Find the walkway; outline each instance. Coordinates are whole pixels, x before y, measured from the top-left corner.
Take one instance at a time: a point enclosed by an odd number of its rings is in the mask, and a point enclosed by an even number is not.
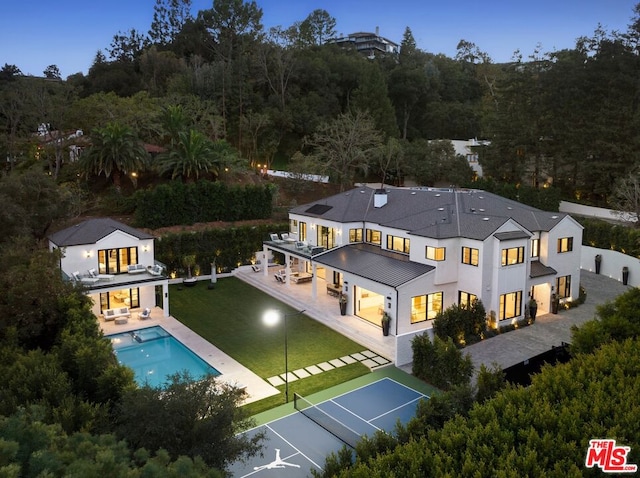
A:
[[[392,364],[388,359],[384,358],[369,350],[363,350],[362,352],[356,353],[313,365],[300,369],[298,369],[288,373],[288,382],[290,383],[299,379],[303,379],[315,375],[351,364],[359,362],[368,367],[372,371],[384,366]],[[285,373],[266,379],[270,384],[275,387],[285,384]]]
[[[495,362],[504,369],[550,350],[554,346],[559,346],[564,342],[569,343],[571,339],[571,326],[580,325],[594,318],[597,306],[613,300],[618,296],[629,290],[630,286],[625,286],[619,281],[587,271],[581,270],[581,284],[585,288],[587,296],[585,303],[572,309],[562,310],[557,314],[546,314],[537,317],[536,321],[533,325],[521,328],[466,347],[463,352],[469,353],[474,363],[475,369],[479,370],[481,363],[489,367]]]

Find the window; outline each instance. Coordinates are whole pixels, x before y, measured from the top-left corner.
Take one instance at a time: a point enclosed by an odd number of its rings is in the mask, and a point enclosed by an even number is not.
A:
[[[573,250],[573,237],[568,237],[564,238],[559,238],[558,240],[557,247],[557,251],[558,253],[562,253],[569,252]]]
[[[307,224],[304,222],[300,222],[299,225],[299,240],[302,241],[306,241],[307,239]]]
[[[363,242],[363,230],[362,228],[358,228],[356,229],[350,229],[349,232],[349,241],[350,243],[359,242]]]
[[[522,291],[517,291],[515,292],[508,293],[500,296],[500,301],[499,320],[508,319],[520,316],[521,314]]]
[[[387,249],[408,254],[410,250],[410,239],[389,235],[387,237]]]
[[[478,300],[478,298],[476,295],[463,291],[459,291],[458,302],[459,307],[464,307],[469,308],[473,303],[474,302]]]
[[[98,252],[98,261],[99,265],[98,269],[100,274],[112,274],[127,273],[127,266],[131,264],[138,264],[138,251],[137,247],[129,247],[125,248],[100,250]]]
[[[571,277],[570,275],[564,276],[556,278],[556,298],[567,298],[571,296]]]
[[[442,247],[436,247],[426,246],[426,258],[431,260],[438,261],[444,261],[445,259],[446,248]]]
[[[539,255],[540,240],[538,239],[532,239],[531,244],[531,257],[538,257]]]
[[[501,262],[502,266],[512,265],[522,263],[524,262],[524,247],[517,247],[515,248],[502,249],[502,255]]]
[[[479,250],[474,248],[462,247],[462,263],[475,266],[478,266],[479,262]]]
[[[443,292],[436,292],[436,293],[412,297],[411,323],[415,323],[434,319],[438,314],[442,312],[443,298]]]
[[[381,233],[379,230],[375,230],[367,229],[366,232],[366,242],[378,245],[381,245]]]
[[[293,234],[298,234],[298,221],[294,219],[290,219],[289,224],[289,232]]]

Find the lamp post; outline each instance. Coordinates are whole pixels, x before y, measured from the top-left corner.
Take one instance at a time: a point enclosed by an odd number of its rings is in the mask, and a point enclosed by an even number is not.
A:
[[[284,329],[284,345],[285,367],[285,403],[288,403],[288,357],[287,323],[287,318],[300,315],[306,311],[302,310],[298,312],[289,314],[284,314],[278,310],[269,310],[264,314],[263,321],[266,325],[271,326],[277,325],[282,317]]]

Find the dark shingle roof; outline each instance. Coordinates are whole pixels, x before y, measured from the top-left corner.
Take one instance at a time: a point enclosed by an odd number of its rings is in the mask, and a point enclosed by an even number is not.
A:
[[[425,188],[393,188],[386,190],[387,202],[384,206],[378,208],[374,207],[374,189],[367,187],[359,187],[318,201],[293,208],[290,212],[303,216],[339,222],[367,222],[405,230],[414,235],[439,239],[457,237],[483,240],[495,233],[504,224],[511,219],[529,231],[549,231],[568,214],[553,212],[548,212],[480,190],[464,190]]]
[[[331,250],[314,258],[315,262],[384,284],[392,287],[396,287],[431,271],[436,268],[432,266],[409,261],[408,256],[390,251],[383,250],[378,247],[367,244],[352,244]]]
[[[84,221],[76,225],[57,232],[49,236],[50,241],[59,247],[63,247],[88,244],[93,244],[117,230],[124,232],[139,239],[153,239],[154,236],[121,223],[110,218],[97,218]]]
[[[549,275],[556,275],[557,271],[551,267],[545,265],[538,261],[531,261],[531,266],[530,277],[533,278]]]

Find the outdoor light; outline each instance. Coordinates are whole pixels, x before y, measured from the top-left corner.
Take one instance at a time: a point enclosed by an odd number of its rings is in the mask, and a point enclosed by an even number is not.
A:
[[[86,258],[90,258],[92,255],[92,251],[88,250],[86,252]]]
[[[306,310],[302,310],[298,312],[289,314],[282,314],[282,312],[278,310],[268,310],[263,317],[263,323],[270,327],[276,326],[279,323],[281,318],[283,319],[284,335],[285,374],[285,403],[288,403],[288,352],[287,329],[287,318],[303,314]]]

